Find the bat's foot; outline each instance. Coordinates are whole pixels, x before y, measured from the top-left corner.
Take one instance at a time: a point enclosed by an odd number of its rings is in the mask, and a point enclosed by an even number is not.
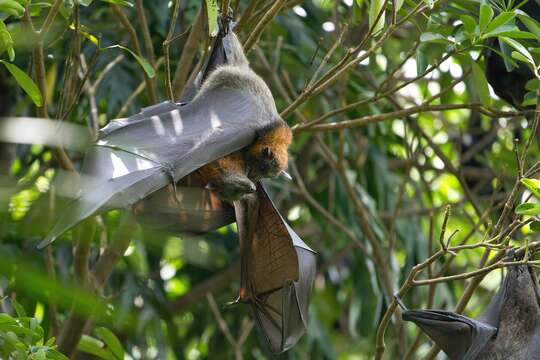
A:
[[[213,191],[223,200],[232,202],[241,199],[246,195],[256,192],[257,188],[254,182],[253,182],[243,174],[236,172],[229,172],[218,178],[212,180],[207,184],[206,188]]]

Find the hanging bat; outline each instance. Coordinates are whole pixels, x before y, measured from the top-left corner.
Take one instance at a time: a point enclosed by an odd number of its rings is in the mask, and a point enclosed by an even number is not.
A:
[[[450,312],[435,310],[407,310],[403,312],[403,319],[417,324],[448,356],[452,360],[501,360],[505,359],[522,360],[540,360],[540,291],[535,273],[532,268],[524,265],[510,267],[501,287],[483,313],[476,320]]]
[[[189,103],[165,102],[145,108],[139,113],[129,118],[112,121],[100,131],[99,141],[86,153],[83,173],[91,175],[82,185],[80,196],[67,207],[45,239],[39,245],[40,249],[49,244],[68,229],[97,212],[109,209],[128,207],[169,184],[174,184],[185,176],[198,170],[203,180],[224,200],[234,200],[255,191],[254,182],[262,178],[276,176],[287,167],[287,149],[291,141],[290,129],[278,114],[271,92],[263,80],[250,68],[237,37],[232,31],[227,31],[222,40],[226,63],[209,71]]]
[[[279,126],[275,131],[269,132],[244,152],[237,152],[206,165],[177,184],[176,188],[170,186],[151,195],[135,205],[138,220],[147,227],[174,232],[204,233],[236,221],[240,240],[241,274],[241,288],[237,302],[247,304],[258,328],[274,353],[281,353],[293,347],[305,332],[307,325],[309,299],[315,274],[316,255],[298,236],[280,215],[260,182],[254,181],[256,193],[246,194],[234,202],[234,209],[223,199],[228,197],[222,189],[219,198],[203,187],[211,179],[235,179],[228,184],[241,184],[244,179],[257,179],[262,177],[256,173],[266,171],[264,164],[257,163],[255,155],[268,148],[276,148],[275,144],[288,144],[291,132]],[[188,89],[188,99],[200,91],[201,75]],[[210,56],[214,64],[225,57],[215,50],[221,48],[219,42]],[[234,187],[226,186],[222,188],[234,192]],[[255,164],[248,172],[246,164]],[[174,200],[174,196],[181,198],[180,202]],[[284,147],[280,154],[286,154]]]

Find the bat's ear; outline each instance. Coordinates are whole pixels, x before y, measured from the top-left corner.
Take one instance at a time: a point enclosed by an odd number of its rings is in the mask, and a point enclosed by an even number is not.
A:
[[[452,360],[459,360],[474,359],[479,352],[483,349],[491,337],[496,333],[497,329],[493,327],[458,314],[443,311],[427,310],[408,310],[403,312],[403,320],[413,322],[421,328],[448,356]]]

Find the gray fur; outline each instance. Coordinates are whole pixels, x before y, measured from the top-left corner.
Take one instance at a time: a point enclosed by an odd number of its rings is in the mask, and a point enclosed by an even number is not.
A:
[[[245,55],[241,44],[235,34],[231,32],[227,37],[228,41],[226,42],[227,50],[227,64],[218,67],[213,71],[209,75],[202,85],[200,91],[195,98],[195,100],[203,97],[214,89],[223,88],[223,87],[248,92],[258,104],[261,108],[258,118],[251,120],[255,123],[262,124],[266,124],[266,128],[270,128],[274,126],[268,124],[283,122],[276,109],[275,102],[270,90],[264,80],[252,70]]]
[[[496,337],[492,339],[478,356],[476,360],[492,360],[515,359],[523,360],[532,359],[534,354],[529,353],[531,350],[529,346],[539,322],[540,316],[540,312],[536,290],[536,277],[530,272],[533,270],[523,266],[516,266],[509,269],[505,283],[505,300],[500,311],[498,329]]]

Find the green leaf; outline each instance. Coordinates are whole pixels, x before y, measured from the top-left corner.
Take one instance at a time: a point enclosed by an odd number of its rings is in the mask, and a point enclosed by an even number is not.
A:
[[[487,4],[483,3],[480,7],[479,26],[482,33],[485,31],[492,18],[494,13],[492,8]]]
[[[102,2],[111,3],[109,4],[114,4],[126,7],[133,7],[133,5],[131,2],[124,0],[101,0]]]
[[[96,329],[97,335],[104,341],[107,346],[107,349],[111,351],[118,360],[124,360],[124,350],[120,342],[114,334],[108,328],[100,327]]]
[[[314,0],[313,2],[315,6],[316,6],[321,9],[326,10],[330,10],[334,9],[336,5],[336,1],[334,0]]]
[[[540,215],[540,204],[532,203],[523,203],[519,205],[518,205],[515,210],[516,214],[523,215]]]
[[[212,38],[218,34],[218,8],[217,1],[215,0],[206,0],[207,15],[208,21],[208,28],[209,34]]]
[[[20,4],[16,1],[12,0],[0,0],[0,12],[3,12],[13,16],[20,17],[24,14],[25,8]]]
[[[0,324],[10,324],[15,325],[17,322],[14,318],[9,315],[5,313],[0,313]]]
[[[14,49],[13,47],[14,43],[10,34],[5,24],[1,19],[0,22],[0,55],[5,51],[9,52],[8,53],[9,59],[10,61],[14,61],[15,55]]]
[[[405,1],[406,0],[394,0],[395,11],[397,12],[398,11],[401,9]]]
[[[492,35],[490,32],[489,36],[491,36],[495,35],[498,36],[503,36],[512,38],[517,39],[536,39],[536,36],[530,32],[517,30],[508,30],[510,31],[505,30],[505,26],[498,28],[502,31],[495,31]],[[486,33],[486,37],[488,37],[487,34]]]
[[[488,33],[495,31],[498,28],[506,24],[510,21],[514,19],[516,15],[514,12],[502,12],[491,21],[487,27],[485,32]]]
[[[48,358],[52,360],[69,360],[66,356],[59,352],[55,350],[51,349],[49,349],[47,353]]]
[[[107,49],[115,48],[119,48],[127,52],[132,55],[143,69],[147,75],[148,77],[153,78],[155,75],[155,71],[151,65],[147,60],[142,57],[141,57],[136,54],[131,50],[128,48],[121,45],[113,45],[106,48]]]
[[[529,59],[520,53],[516,51],[513,51],[512,54],[512,58],[526,63],[529,64],[531,64],[530,63]]]
[[[385,21],[385,12],[384,8],[385,2],[384,0],[371,0],[370,4],[369,13],[369,27],[373,29],[373,34],[377,33],[383,29]],[[382,13],[378,20],[376,24],[375,23],[377,18],[382,11]]]
[[[540,86],[540,80],[535,78],[534,78],[530,80],[525,84],[525,89],[529,91],[536,91]]]
[[[471,16],[467,15],[461,15],[460,18],[466,31],[467,32],[471,34],[475,33],[476,27],[476,23],[475,19]]]
[[[45,8],[50,8],[51,6],[51,4],[46,2],[34,2],[30,4],[29,9],[29,13],[31,17],[35,17],[40,15],[41,14],[41,10]]]
[[[421,42],[432,42],[446,44],[450,42],[452,42],[442,35],[437,33],[427,32],[421,34],[420,39]]]
[[[83,335],[78,345],[78,350],[97,356],[101,359],[108,360],[118,360],[114,356],[103,348],[104,344],[100,341],[87,335]]]
[[[19,335],[23,335],[32,337],[34,336],[38,337],[36,333],[30,329],[17,325],[12,325],[0,324],[0,332],[12,332],[15,334]]]
[[[528,30],[536,36],[536,38],[540,40],[540,25],[537,21],[533,19],[521,10],[516,10],[518,16],[521,21],[528,29]]]
[[[24,91],[28,94],[36,106],[40,107],[43,103],[42,95],[38,87],[30,77],[15,65],[2,60],[0,60],[0,63],[4,64],[4,65]]]
[[[489,91],[488,83],[484,72],[478,63],[472,60],[471,64],[473,80],[474,80],[474,87],[479,98],[482,103],[486,105],[491,105],[491,97]]]
[[[507,37],[501,36],[498,38],[503,41],[512,47],[516,50],[527,59],[527,63],[528,62],[534,66],[536,64],[535,63],[532,56],[526,48],[521,44],[515,40]],[[514,57],[513,53],[511,57]]]
[[[540,199],[540,180],[536,179],[525,178],[521,180],[521,183],[527,187],[536,198]]]
[[[77,3],[83,6],[87,7],[92,4],[93,0],[76,0],[76,4]]]
[[[524,97],[522,104],[524,107],[532,106],[536,105],[537,101],[537,98],[536,91],[532,92],[527,92]]]
[[[416,52],[416,56],[417,74],[421,74],[424,73],[429,65],[429,61],[428,54],[427,52],[429,48],[429,44],[423,44],[421,43],[418,47]]]
[[[80,26],[79,32],[82,35],[96,46],[99,47],[99,39],[95,36],[90,33],[85,26]],[[69,29],[75,31],[75,24],[73,23],[69,25]]]
[[[13,300],[12,298],[11,303],[14,308],[16,312],[18,317],[22,318],[23,317],[27,317],[26,313],[23,307],[14,299]]]
[[[536,232],[540,232],[540,221],[534,221],[530,223],[529,227],[531,231]]]

